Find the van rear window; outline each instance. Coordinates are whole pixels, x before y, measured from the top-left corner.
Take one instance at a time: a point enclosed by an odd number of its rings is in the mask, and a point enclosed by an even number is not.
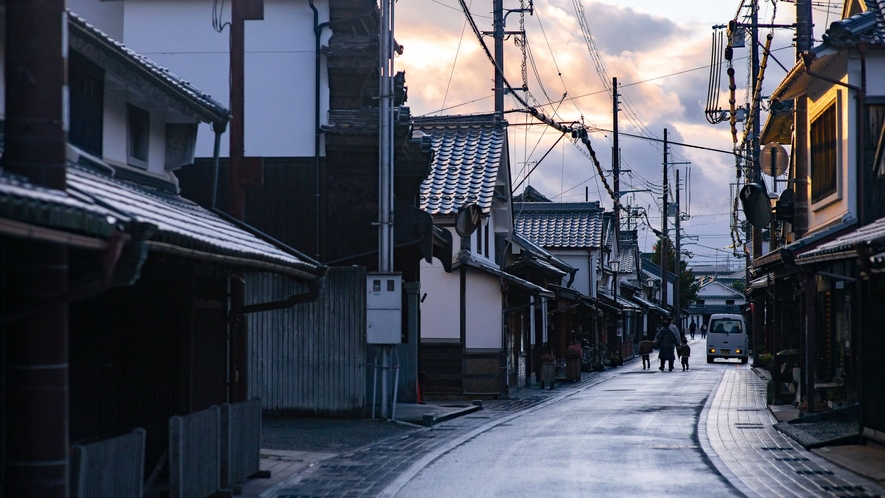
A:
[[[735,333],[742,333],[742,325],[739,320],[717,319],[711,322],[709,329],[709,333],[726,333],[730,334]]]

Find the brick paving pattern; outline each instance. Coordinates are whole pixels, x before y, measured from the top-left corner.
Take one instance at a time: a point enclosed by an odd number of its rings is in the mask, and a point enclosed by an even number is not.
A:
[[[756,496],[800,497],[819,496],[860,497],[883,496],[883,490],[874,483],[858,476],[806,450],[773,427],[777,422],[765,405],[766,383],[748,368],[728,368],[725,373],[714,396],[708,402],[699,428],[707,437],[700,437],[705,450],[723,475],[744,494],[751,497]]]

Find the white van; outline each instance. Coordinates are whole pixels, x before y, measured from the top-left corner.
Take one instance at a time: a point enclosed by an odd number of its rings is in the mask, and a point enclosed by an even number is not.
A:
[[[745,365],[748,361],[748,336],[745,322],[742,316],[738,314],[714,314],[709,318],[706,345],[707,363],[713,363],[715,358],[739,358]]]

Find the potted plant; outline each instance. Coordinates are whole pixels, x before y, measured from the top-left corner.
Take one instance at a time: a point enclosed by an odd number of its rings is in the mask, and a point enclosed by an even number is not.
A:
[[[566,381],[579,381],[581,378],[581,359],[583,354],[583,350],[579,344],[572,344],[567,348],[565,356],[566,358]]]
[[[542,389],[546,387],[552,390],[554,388],[555,370],[555,358],[551,353],[546,353],[541,356],[541,387]]]

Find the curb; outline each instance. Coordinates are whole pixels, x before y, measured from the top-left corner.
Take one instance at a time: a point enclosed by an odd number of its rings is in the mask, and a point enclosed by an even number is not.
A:
[[[460,409],[451,411],[442,415],[424,414],[422,420],[422,425],[425,427],[431,427],[436,424],[462,416],[482,409],[482,403],[474,401],[474,405]]]

